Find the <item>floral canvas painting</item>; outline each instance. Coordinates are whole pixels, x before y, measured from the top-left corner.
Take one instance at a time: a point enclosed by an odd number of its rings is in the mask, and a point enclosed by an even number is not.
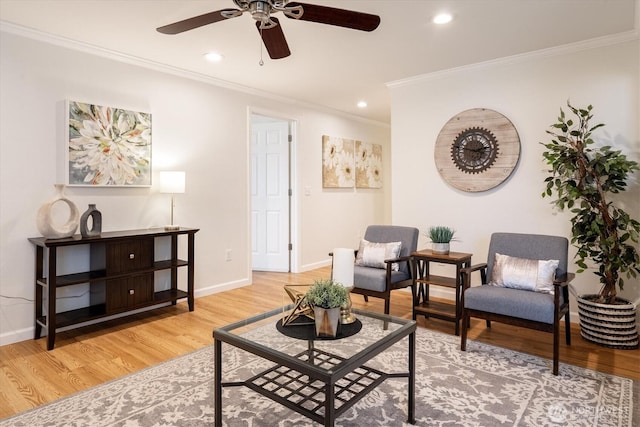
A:
[[[356,187],[361,188],[382,188],[382,145],[356,141]]]
[[[353,188],[355,183],[354,158],[354,153],[355,141],[351,140],[323,135],[322,139],[323,147],[323,161],[322,176],[324,188]]]
[[[151,186],[151,114],[73,101],[68,101],[68,163],[68,185],[77,186]]]

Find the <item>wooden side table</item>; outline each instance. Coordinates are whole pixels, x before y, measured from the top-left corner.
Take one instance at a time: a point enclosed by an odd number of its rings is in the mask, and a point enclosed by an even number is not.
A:
[[[423,315],[427,318],[432,317],[444,320],[455,322],[455,335],[459,335],[462,307],[460,306],[462,287],[461,269],[470,267],[472,254],[468,253],[452,252],[446,255],[434,253],[431,249],[424,249],[412,253],[413,266],[414,270],[414,284],[412,288],[413,294],[413,320],[419,315]],[[455,289],[455,304],[429,300],[429,285],[441,286]],[[455,277],[445,277],[430,274],[430,262],[456,265]]]

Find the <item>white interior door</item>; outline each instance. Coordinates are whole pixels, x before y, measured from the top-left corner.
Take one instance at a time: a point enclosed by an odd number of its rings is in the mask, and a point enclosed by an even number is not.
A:
[[[251,176],[252,270],[288,272],[290,268],[290,164],[289,122],[256,115],[252,115]]]

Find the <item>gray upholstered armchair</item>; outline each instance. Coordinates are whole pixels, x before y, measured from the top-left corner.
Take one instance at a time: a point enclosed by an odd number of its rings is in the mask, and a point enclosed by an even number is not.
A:
[[[371,225],[366,230],[364,239],[368,244],[362,241],[356,255],[356,264],[354,268],[354,286],[353,293],[360,294],[368,301],[368,296],[384,299],[385,303],[384,310],[385,314],[389,314],[390,306],[390,294],[392,290],[412,286],[413,276],[411,261],[411,255],[417,248],[419,229],[412,227],[385,225]]]
[[[494,321],[553,333],[553,374],[558,375],[560,324],[563,316],[565,320],[566,343],[570,345],[570,333],[568,283],[575,275],[567,272],[568,252],[568,240],[563,237],[528,234],[506,233],[494,233],[491,237],[487,263],[475,265],[463,270],[462,319],[461,350],[466,351],[467,332],[470,317],[484,318],[489,328]],[[480,271],[482,286],[471,287],[471,274],[475,271]]]

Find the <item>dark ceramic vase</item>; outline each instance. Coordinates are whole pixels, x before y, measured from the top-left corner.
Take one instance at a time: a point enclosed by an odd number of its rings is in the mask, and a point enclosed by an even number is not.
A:
[[[91,237],[100,236],[101,232],[102,224],[102,216],[100,211],[96,209],[96,204],[89,204],[88,210],[84,212],[81,216],[80,221],[80,230],[82,237]],[[91,228],[88,228],[89,217],[92,221]]]

